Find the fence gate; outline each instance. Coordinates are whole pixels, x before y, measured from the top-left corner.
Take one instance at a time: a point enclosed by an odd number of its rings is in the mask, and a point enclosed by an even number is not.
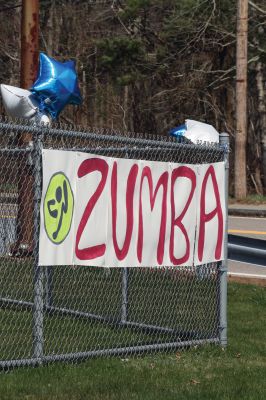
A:
[[[205,164],[225,161],[225,190],[227,196],[227,177],[228,135],[222,133],[220,146],[196,145],[174,142],[171,138],[134,135],[127,137],[118,132],[106,131],[80,132],[58,128],[35,127],[31,125],[13,124],[7,121],[0,121],[0,326],[0,368],[8,368],[16,366],[35,365],[62,360],[74,361],[96,356],[125,355],[169,350],[207,343],[219,343],[224,346],[227,340],[226,301],[226,282],[227,260],[195,266],[165,267],[99,268],[84,266],[38,266],[40,215],[40,205],[42,186],[42,149],[56,149],[86,152],[110,157],[192,164]]]

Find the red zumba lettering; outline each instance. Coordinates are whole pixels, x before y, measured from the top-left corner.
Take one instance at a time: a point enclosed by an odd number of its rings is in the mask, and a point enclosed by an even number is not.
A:
[[[220,201],[220,197],[218,185],[215,173],[214,167],[211,165],[207,170],[203,180],[201,191],[200,204],[200,224],[199,228],[198,251],[198,257],[199,261],[202,261],[205,241],[205,227],[206,223],[210,221],[217,215],[218,221],[218,230],[216,246],[215,253],[215,259],[217,260],[221,258],[222,247],[223,243],[223,215]],[[205,208],[206,191],[207,183],[210,176],[213,188],[216,202],[216,207],[210,213],[206,213]]]
[[[139,262],[143,261],[142,260],[143,240],[143,224],[142,201],[142,188],[144,179],[147,178],[149,187],[150,199],[151,210],[153,210],[157,194],[160,187],[162,186],[163,190],[162,204],[161,211],[161,219],[159,235],[159,239],[157,247],[157,260],[158,264],[162,265],[164,255],[165,237],[166,226],[167,210],[167,194],[168,176],[168,172],[164,172],[160,177],[158,181],[154,193],[153,190],[153,182],[151,170],[148,166],[143,168],[140,185],[139,206],[139,226],[137,248],[137,254]]]
[[[175,265],[180,265],[184,263],[189,259],[190,253],[190,244],[187,232],[182,222],[183,219],[189,207],[193,197],[196,187],[196,176],[194,171],[190,168],[186,166],[181,166],[176,168],[172,171],[171,184],[171,225],[170,242],[170,246],[169,253],[171,262]],[[175,206],[174,187],[176,180],[181,177],[183,177],[191,180],[191,190],[188,199],[184,208],[180,215],[177,217],[175,217]],[[184,236],[186,243],[186,247],[185,254],[181,257],[177,259],[174,255],[174,230],[176,226],[180,229]]]
[[[81,260],[87,260],[94,259],[98,257],[103,256],[106,250],[106,244],[101,244],[89,247],[83,249],[79,249],[79,242],[85,227],[91,214],[93,209],[101,194],[105,186],[109,169],[108,164],[105,160],[97,158],[92,158],[86,160],[82,162],[78,170],[78,178],[81,178],[86,175],[92,172],[99,171],[101,174],[101,179],[96,190],[89,200],[86,207],[78,227],[76,238],[75,251],[77,257]]]
[[[123,260],[126,256],[128,252],[131,240],[132,235],[134,218],[133,205],[134,194],[137,175],[138,173],[138,165],[136,164],[133,165],[130,170],[127,181],[126,198],[126,213],[127,217],[126,228],[126,232],[124,242],[122,248],[120,249],[117,242],[117,233],[116,235],[117,227],[117,162],[115,161],[113,165],[112,175],[111,180],[111,189],[112,211],[112,231],[114,248],[116,255],[119,260]]]

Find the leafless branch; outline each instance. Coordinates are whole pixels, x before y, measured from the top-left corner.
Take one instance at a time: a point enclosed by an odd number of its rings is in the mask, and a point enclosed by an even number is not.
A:
[[[3,46],[2,45],[0,51],[3,53],[9,58],[14,61],[19,62],[19,58],[13,56],[5,50]]]
[[[254,3],[253,1],[249,0],[248,2],[251,6],[252,7],[258,11],[264,14],[265,16],[266,14],[266,10],[263,9]]]

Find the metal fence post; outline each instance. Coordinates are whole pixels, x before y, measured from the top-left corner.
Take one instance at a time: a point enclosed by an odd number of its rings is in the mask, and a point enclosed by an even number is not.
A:
[[[33,134],[33,148],[32,157],[34,180],[34,230],[33,239],[34,243],[33,258],[34,293],[33,308],[33,357],[37,359],[39,363],[41,363],[43,354],[43,314],[44,310],[43,287],[43,268],[38,265],[39,249],[39,239],[40,217],[41,184],[42,180],[41,169],[42,156],[41,152],[42,148],[41,137],[41,128],[40,131]]]
[[[47,307],[51,307],[53,303],[52,283],[53,269],[53,267],[52,266],[49,266],[45,267],[45,306]]]
[[[224,260],[221,261],[219,265],[219,339],[222,346],[227,346],[227,272],[228,268],[227,265],[228,261],[227,257],[228,247],[228,192],[229,170],[229,135],[226,133],[220,133],[220,146],[225,149],[225,155],[224,159],[225,163],[225,198],[226,202],[225,207],[225,215],[226,213],[224,232]]]
[[[121,313],[121,322],[124,323],[127,321],[127,313],[128,295],[128,268],[123,268],[122,271],[122,294]],[[129,158],[129,154],[126,151],[125,158]]]
[[[128,294],[128,268],[123,268],[122,271],[122,296],[121,315],[121,322],[124,323],[127,321],[127,312]]]

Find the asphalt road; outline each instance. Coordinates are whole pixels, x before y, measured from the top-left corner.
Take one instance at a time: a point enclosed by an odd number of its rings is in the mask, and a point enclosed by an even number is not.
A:
[[[260,239],[265,241],[265,249],[266,247],[266,218],[237,217],[231,216],[230,215],[229,220],[228,229],[230,233],[237,235],[242,236]],[[262,277],[266,279],[266,268],[264,267],[251,264],[246,264],[229,260],[228,265],[228,270],[233,276],[237,276],[242,275],[246,277]]]
[[[239,217],[231,216],[229,218],[229,225],[228,223],[229,232],[236,235],[248,237],[255,238],[262,240],[266,240],[266,218]]]

